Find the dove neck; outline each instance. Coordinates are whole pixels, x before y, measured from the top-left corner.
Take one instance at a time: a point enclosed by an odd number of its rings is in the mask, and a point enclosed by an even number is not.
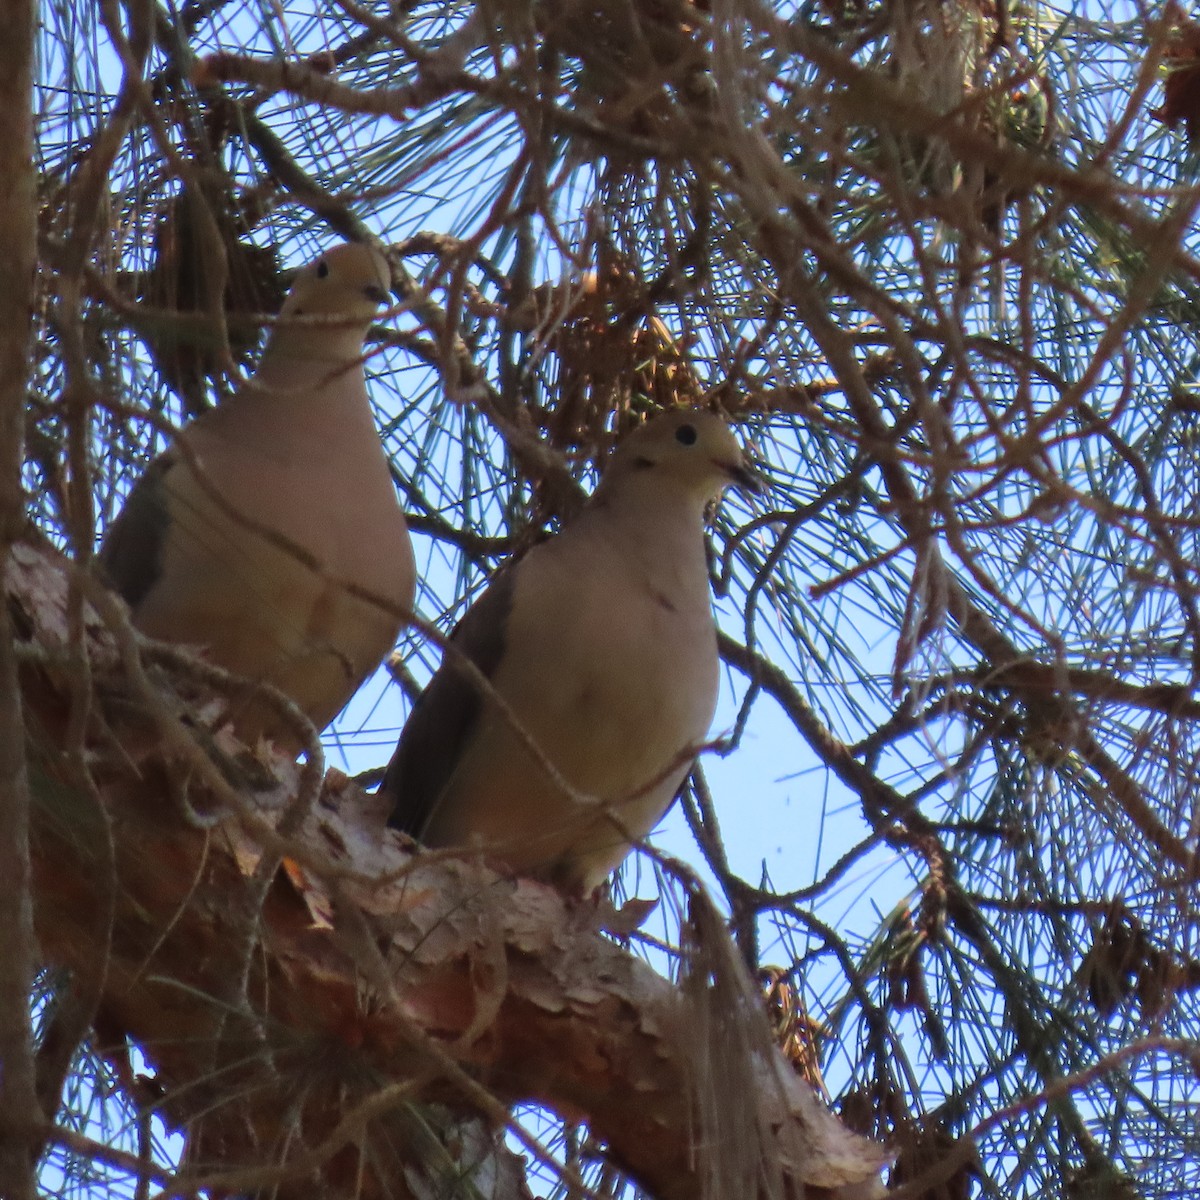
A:
[[[359,346],[353,353],[339,358],[321,357],[298,358],[286,353],[265,353],[256,372],[226,404],[242,410],[246,415],[242,418],[261,424],[264,430],[282,425],[290,429],[320,431],[323,439],[330,428],[368,430],[375,437],[374,420],[367,393]]]
[[[311,382],[314,369],[335,370],[358,362],[363,358],[365,329],[357,322],[340,327],[311,325],[307,327],[297,325],[277,326],[269,337],[256,373],[260,379],[294,384],[306,378]]]
[[[601,478],[590,502],[591,506],[603,506],[614,514],[629,515],[630,519],[658,514],[654,522],[672,526],[677,531],[684,526],[703,531],[705,509],[713,496],[711,487],[689,487],[684,479],[663,475],[651,467],[643,470],[623,471],[618,475],[607,475]]]
[[[290,331],[286,338],[273,338],[264,352],[252,381],[253,391],[264,395],[277,394],[282,401],[294,402],[297,393],[309,392],[322,394],[322,403],[329,403],[329,394],[353,396],[362,395],[365,387],[361,334],[345,340],[344,345],[334,349],[330,347],[328,339],[315,339],[307,346],[293,346],[294,334]]]
[[[705,498],[681,489],[663,486],[661,481],[634,477],[623,478],[618,486],[600,487],[585,510],[592,513],[591,519],[602,521],[611,528],[621,531],[619,538],[624,554],[637,560],[651,572],[660,571],[666,564],[675,563],[686,572],[706,578],[707,570],[703,537]]]

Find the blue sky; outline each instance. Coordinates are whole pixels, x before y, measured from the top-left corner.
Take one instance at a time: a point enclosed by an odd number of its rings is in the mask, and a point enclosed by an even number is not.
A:
[[[891,710],[890,673],[913,557],[903,553],[876,574],[876,591],[849,583],[820,598],[808,590],[862,560],[862,530],[832,511],[802,526],[785,562],[798,586],[790,602],[768,595],[755,628],[771,657],[784,664],[836,735],[852,740]],[[457,112],[413,114],[430,129],[419,158],[412,146],[413,129],[387,120],[352,118],[311,110],[288,144],[319,172],[338,158],[339,186],[357,195],[356,210],[379,236],[394,245],[422,230],[458,234],[477,228],[519,144],[513,123],[486,124],[481,110],[474,125]],[[760,697],[738,750],[727,758],[704,757],[728,854],[735,870],[754,883],[766,872],[777,891],[802,887],[819,878],[868,832],[859,803],[829,772],[771,700]],[[1123,633],[1159,605],[1167,621],[1170,606],[1153,587],[1137,593],[1125,586],[1131,542],[1107,542],[1112,532],[1084,506],[1032,530],[1027,545],[1009,537],[979,550],[1002,586],[1023,589],[1014,598],[1079,645],[1110,635],[1119,654]],[[465,497],[457,446],[466,429],[479,441],[478,521],[491,533],[505,529],[509,476],[500,444],[443,394],[435,375],[402,349],[391,349],[370,363],[381,429],[402,473],[428,487],[432,502],[452,513]],[[1145,12],[1132,4],[1078,5],[1075,17],[1130,27],[1129,45],[1114,41],[1105,55],[1082,59],[1077,47],[1096,43],[1062,39],[1055,56],[1056,86],[1064,97],[1095,93],[1096,102],[1070,108],[1070,117],[1099,135],[1121,111],[1129,90],[1110,80],[1132,77]],[[821,918],[863,942],[914,887],[910,866],[881,845],[869,853],[822,899]],[[386,762],[405,714],[401,693],[381,672],[363,690],[326,738],[330,763],[353,773]],[[757,505],[793,506],[813,500],[839,468],[811,451],[820,439],[790,422],[754,420],[741,431],[774,475],[775,489]],[[246,37],[246,15],[222,28],[217,40],[227,48],[291,54],[336,44],[343,34],[335,8],[280,12],[264,5],[255,37]],[[437,619],[480,582],[452,551],[420,538],[424,616]],[[956,727],[947,721],[892,752],[879,768],[902,789],[958,750]],[[1119,304],[1123,264],[1105,246],[1093,264],[1099,314],[1056,367],[1069,376],[1083,370],[1104,320]],[[1057,448],[1059,472],[1085,490],[1128,498],[1130,484],[1084,438]],[[290,265],[299,265],[330,240],[303,210],[284,205],[256,236],[280,242]],[[1124,164],[1134,179],[1166,188],[1177,144],[1142,119]],[[597,220],[593,174],[581,166],[567,177],[557,197],[564,241],[583,240],[588,220]],[[754,367],[771,383],[806,378],[822,366],[802,337]],[[1016,275],[995,287],[1010,303],[972,307],[976,329],[1018,341]],[[678,807],[669,813],[652,839],[659,848],[699,865],[700,858]],[[806,946],[796,927],[781,931],[763,923],[763,959],[786,963]],[[152,221],[146,213],[130,212],[122,262],[146,262]],[[116,80],[111,58],[80,53],[81,84],[112,93]],[[746,685],[742,677],[727,673],[714,733],[730,729]],[[542,236],[534,280],[556,280],[571,272]],[[811,993],[832,999],[843,985],[829,965],[819,965],[806,981]],[[656,896],[659,884],[644,862],[633,861],[624,874],[639,895]],[[913,665],[912,678],[956,658],[949,636]],[[437,654],[409,638],[402,644],[415,675],[427,677]],[[1003,485],[988,497],[1003,515],[1028,501],[1018,485]],[[1088,398],[1101,409],[1113,402],[1121,380],[1109,372]],[[149,371],[135,344],[127,365],[132,391],[147,384]],[[916,256],[900,238],[883,249],[900,275]],[[1123,429],[1136,445],[1157,432],[1134,410]],[[743,621],[734,600],[720,600],[722,625],[739,638]],[[271,100],[259,110],[265,121],[284,129],[290,102]],[[831,1086],[843,1079],[856,1048],[851,1040],[830,1066]],[[142,149],[121,162],[121,170],[156,169],[154,153]],[[1089,324],[1063,295],[1056,311],[1065,328]],[[1081,555],[1093,563],[1110,556],[1109,571],[1072,580]],[[722,508],[728,526],[750,514],[745,501],[728,495]],[[719,364],[729,347],[702,343],[698,357]],[[954,807],[951,787],[927,803],[936,815]],[[1030,17],[1049,31],[1062,14],[1038,7]],[[492,241],[483,246],[503,267],[513,246]],[[1151,672],[1169,672],[1169,651],[1156,646]],[[387,83],[386,65],[375,64],[359,81]],[[938,1067],[930,1064],[925,1099],[936,1100]],[[977,1027],[1003,1032],[1004,1014],[993,1013]],[[908,1038],[915,1063],[928,1058],[921,1037]],[[1157,380],[1147,368],[1138,398],[1151,397]],[[647,927],[671,937],[663,908]],[[646,229],[647,254],[660,250],[659,231]],[[1060,256],[1068,258],[1080,244],[1063,234]],[[1002,395],[1014,380],[983,376]],[[885,540],[896,535],[882,521],[869,534]],[[1103,881],[1104,856],[1085,865]],[[412,330],[414,321],[401,313],[393,327]],[[1047,323],[1038,349],[1058,335]],[[760,537],[768,548],[776,529]]]

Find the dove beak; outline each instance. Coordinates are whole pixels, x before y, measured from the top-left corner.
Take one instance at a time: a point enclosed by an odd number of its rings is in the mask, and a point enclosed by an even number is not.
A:
[[[760,474],[742,458],[735,462],[719,462],[718,466],[726,473],[733,484],[743,491],[751,494],[760,495],[764,493],[766,489],[765,483]]]

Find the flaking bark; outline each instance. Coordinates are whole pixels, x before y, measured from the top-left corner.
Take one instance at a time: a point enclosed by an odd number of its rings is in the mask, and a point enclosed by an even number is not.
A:
[[[370,797],[332,771],[293,839],[281,845],[272,830],[294,801],[301,768],[276,761],[268,777],[238,767],[233,742],[214,741],[241,803],[213,824],[195,818],[214,802],[178,765],[164,760],[142,699],[134,703],[112,638],[96,617],[89,631],[98,701],[89,740],[97,788],[115,832],[118,905],[110,945],[97,944],[94,919],[96,802],[67,785],[57,772],[55,747],[66,720],[67,686],[55,662],[66,646],[64,567],[49,551],[19,544],[9,563],[7,593],[20,618],[35,800],[35,894],[41,947],[50,960],[80,971],[109,956],[99,1026],[117,1063],[127,1037],[143,1049],[157,1073],[152,1084],[136,1084],[172,1124],[189,1129],[189,1160],[169,1195],[190,1187],[243,1187],[269,1176],[281,1197],[313,1195],[318,1179],[335,1195],[425,1195],[451,1159],[486,1148],[487,1174],[473,1177],[487,1196],[523,1195],[517,1163],[499,1141],[506,1104],[537,1101],[569,1119],[585,1120],[616,1163],[662,1200],[702,1195],[706,1156],[722,1150],[693,1144],[697,1107],[689,1086],[689,1014],[683,994],[649,967],[602,935],[603,907],[568,902],[552,889],[455,857],[415,856],[403,836],[385,830]],[[844,1129],[780,1055],[756,1065],[760,1094],[744,1097],[776,1132],[786,1194],[848,1199],[875,1194],[886,1151]],[[156,677],[164,705],[184,714],[200,703],[179,680]],[[287,855],[256,908],[252,885],[259,863],[282,850]],[[248,963],[244,989],[229,986],[241,963]]]

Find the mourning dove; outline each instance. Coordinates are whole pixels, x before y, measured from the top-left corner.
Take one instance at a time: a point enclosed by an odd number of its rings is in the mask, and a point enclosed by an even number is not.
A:
[[[298,274],[255,373],[237,393],[183,428],[180,442],[156,459],[138,481],[104,540],[98,559],[109,580],[131,607],[134,625],[150,637],[196,647],[209,660],[247,680],[245,693],[231,701],[229,716],[244,739],[266,734],[293,750],[301,744],[255,692],[259,681],[271,683],[295,701],[319,730],[328,724],[393,646],[414,597],[414,554],[366,393],[362,360],[364,337],[390,286],[389,269],[381,254],[363,243],[335,246]]]
[[[473,847],[518,873],[539,875],[576,894],[593,891],[667,811],[708,731],[715,710],[719,677],[716,631],[711,608],[704,531],[705,507],[731,482],[758,489],[739,445],[726,423],[711,413],[685,409],[654,418],[620,442],[592,498],[565,529],[502,570],[457,626],[442,665],[413,708],[380,789],[392,805],[390,822],[432,847]],[[486,677],[508,712],[460,664],[464,656]]]

